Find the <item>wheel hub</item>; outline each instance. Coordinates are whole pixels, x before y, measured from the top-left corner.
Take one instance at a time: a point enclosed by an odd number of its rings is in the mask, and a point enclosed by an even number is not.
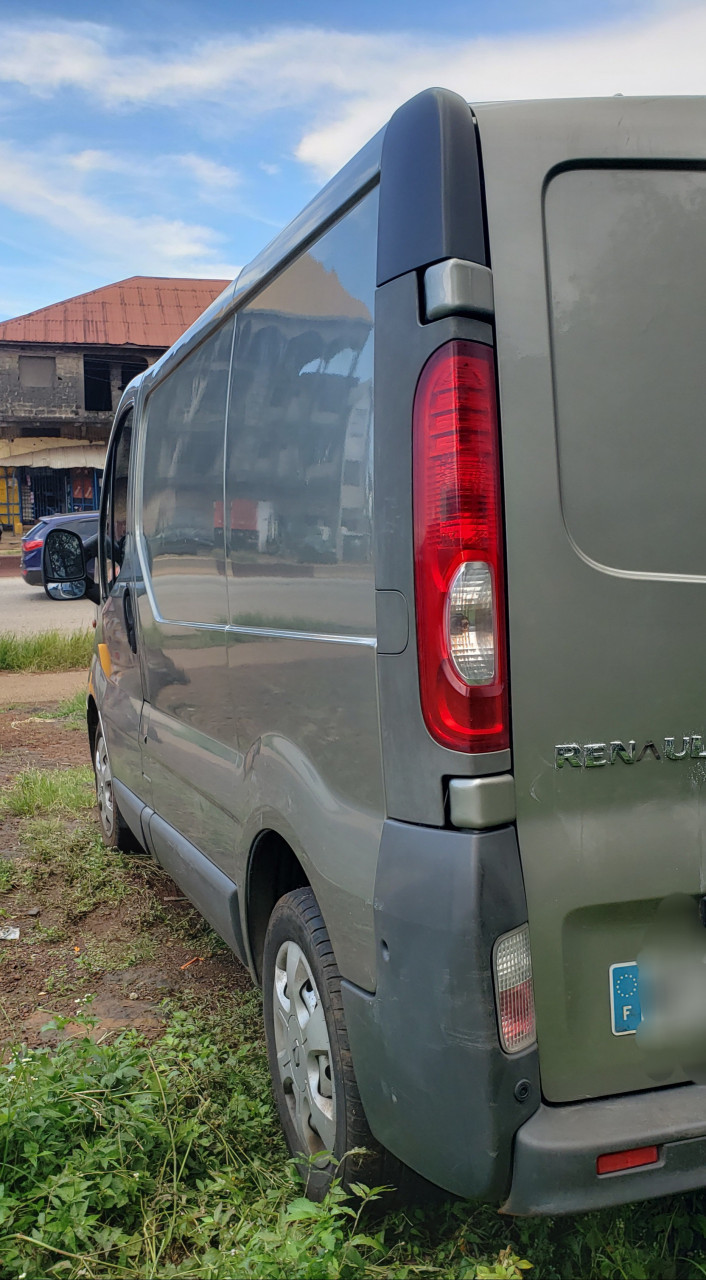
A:
[[[275,966],[273,1009],[277,1063],[287,1105],[303,1152],[313,1155],[333,1151],[336,1133],[335,1102],[331,1065],[331,1046],[322,1003],[310,966],[298,943],[289,940],[280,947]]]

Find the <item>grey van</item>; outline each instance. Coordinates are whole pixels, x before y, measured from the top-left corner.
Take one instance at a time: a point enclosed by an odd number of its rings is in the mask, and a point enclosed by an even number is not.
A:
[[[109,446],[99,529],[99,617],[87,707],[103,835],[123,849],[137,841],[169,872],[261,984],[274,1091],[289,1148],[302,1159],[311,1196],[323,1195],[345,1154],[343,1178],[403,1182],[407,1169],[449,1192],[499,1203],[510,1213],[555,1213],[608,1205],[706,1185],[706,1092],[703,977],[706,954],[706,705],[701,667],[706,619],[704,341],[706,334],[706,100],[608,100],[469,105],[438,88],[411,99],[159,361],[124,391]],[[47,539],[44,573],[55,580],[84,578],[84,552],[68,534]]]

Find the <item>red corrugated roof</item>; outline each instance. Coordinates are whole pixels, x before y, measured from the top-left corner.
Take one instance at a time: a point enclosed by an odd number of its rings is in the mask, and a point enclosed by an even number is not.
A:
[[[226,280],[163,278],[135,276],[0,323],[0,341],[52,344],[130,346],[168,349],[230,282]]]

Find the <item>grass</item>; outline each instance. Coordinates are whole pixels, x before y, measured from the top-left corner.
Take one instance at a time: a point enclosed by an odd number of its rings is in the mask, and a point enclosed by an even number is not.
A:
[[[10,632],[0,632],[0,671],[59,672],[88,667],[93,650],[94,632],[88,629],[65,634],[57,630],[26,636],[19,636]]]
[[[11,784],[0,797],[0,816],[8,813],[17,816],[31,816],[50,811],[57,813],[77,813],[92,807],[94,802],[93,773],[89,765],[65,769],[43,770],[28,767],[16,775]]]
[[[198,1280],[231,1280],[231,1276],[347,1280],[363,1277],[409,1280],[413,1277],[520,1277],[529,1269],[541,1280],[583,1280],[587,1277],[693,1278],[706,1273],[706,1223],[698,1195],[555,1222],[502,1220],[492,1208],[456,1203],[371,1218],[364,1210],[377,1191],[363,1189],[347,1204],[336,1188],[320,1206],[302,1199],[296,1176],[285,1158],[270,1099],[265,1060],[259,1037],[259,1000],[254,993],[205,1013],[199,1006],[172,1010],[166,1032],[151,1046],[129,1031],[110,1043],[91,1040],[90,1002],[71,1021],[85,1024],[82,1035],[31,1051],[19,1047],[0,1075],[0,1250],[4,1276],[154,1278],[188,1277]],[[60,1031],[68,1018],[53,1021]]]
[[[51,722],[60,721],[65,727],[86,730],[86,694],[84,690],[78,690],[73,696],[60,702],[53,712],[37,712],[37,719],[44,720]]]
[[[47,1017],[49,1034],[66,1036],[55,1047],[14,1045],[0,1068],[0,1273],[3,1277],[78,1280],[230,1280],[233,1276],[312,1280],[394,1280],[536,1276],[538,1280],[643,1277],[647,1280],[687,1280],[706,1275],[706,1214],[700,1193],[596,1214],[552,1220],[505,1220],[492,1207],[456,1202],[372,1216],[366,1207],[377,1191],[363,1189],[348,1203],[335,1188],[321,1206],[305,1201],[285,1151],[270,1096],[258,993],[194,988],[163,1008],[166,1028],[152,1044],[132,1031],[100,1036],[92,1018],[90,995],[103,974],[152,956],[156,926],[166,929],[162,873],[147,859],[124,857],[103,847],[90,811],[90,770],[25,771],[5,793],[4,812],[20,812],[20,837],[26,856],[12,863],[0,859],[0,892],[31,890],[45,921],[23,926],[22,955],[44,947],[54,962],[42,985],[49,1005],[63,1001],[73,1012]],[[132,934],[121,923],[111,935],[91,933],[92,921],[131,909]],[[181,907],[169,917],[190,949],[195,940]],[[207,955],[210,932],[202,924],[196,947]],[[74,946],[76,921],[81,921],[81,952]]]
[[[0,855],[0,895],[10,891],[15,883],[16,871],[16,867],[12,860]]]

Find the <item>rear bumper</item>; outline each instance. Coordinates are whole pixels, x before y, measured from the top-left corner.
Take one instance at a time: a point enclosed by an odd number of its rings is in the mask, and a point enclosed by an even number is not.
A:
[[[541,1102],[537,1049],[511,1056],[501,1050],[497,1030],[490,956],[497,937],[526,921],[526,905],[515,830],[510,826],[484,832],[451,831],[389,821],[384,824],[374,895],[374,916],[378,958],[376,991],[372,994],[343,981],[342,990],[353,1060],[361,1097],[372,1132],[393,1154],[429,1181],[456,1195],[501,1203],[504,1212],[521,1215],[572,1213],[656,1197],[706,1185],[706,1086],[692,1084],[554,1107]],[[599,1155],[653,1145],[659,1149],[656,1164],[599,1176],[595,1164]]]
[[[510,1214],[558,1214],[597,1209],[689,1190],[706,1185],[706,1085],[686,1085],[560,1107],[541,1106],[516,1133],[510,1193],[502,1208]],[[595,1162],[600,1154],[653,1145],[658,1146],[658,1163],[626,1171],[598,1176]]]
[[[37,586],[42,586],[42,574],[41,569],[28,569],[22,566],[21,567],[21,575],[23,579],[28,585]]]

